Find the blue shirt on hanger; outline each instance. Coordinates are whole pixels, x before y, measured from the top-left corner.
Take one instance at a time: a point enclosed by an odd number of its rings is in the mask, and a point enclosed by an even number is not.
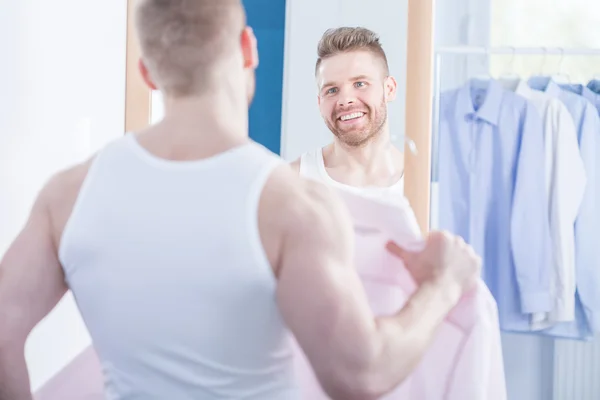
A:
[[[579,95],[590,102],[593,106],[600,110],[600,93],[597,93],[592,90],[594,81],[592,81],[586,86],[579,84],[561,84],[558,86],[562,89]],[[600,87],[598,87],[599,92],[600,91]],[[596,82],[600,83],[600,81]]]
[[[577,94],[580,88],[572,85],[564,85],[560,86],[548,77],[537,76],[530,78],[528,83],[531,88],[542,91],[562,101],[566,106],[573,118],[578,134],[579,146],[587,177],[587,184],[584,196],[575,226],[576,270],[577,289],[576,298],[576,320],[568,323],[562,323],[543,332],[551,336],[578,339],[590,339],[593,335],[593,330],[600,331],[600,259],[600,242],[597,231],[600,221],[600,213],[595,210],[600,199],[600,186],[597,181],[600,176],[600,162],[595,162],[600,153],[600,119],[598,112],[592,104],[582,96]],[[582,89],[579,93],[586,92]]]
[[[600,80],[594,79],[589,82],[587,86],[588,91],[584,92],[583,96],[587,98],[589,100],[595,105],[599,112],[600,112]]]
[[[534,105],[523,98],[502,88],[500,84],[493,80],[481,82],[472,80],[461,88],[443,93],[440,99],[440,121],[438,138],[439,226],[463,237],[483,259],[483,278],[497,301],[501,328],[508,331],[530,331],[530,313],[551,311],[552,303],[550,288],[550,275],[552,268],[547,196],[545,186],[544,138],[542,120]]]

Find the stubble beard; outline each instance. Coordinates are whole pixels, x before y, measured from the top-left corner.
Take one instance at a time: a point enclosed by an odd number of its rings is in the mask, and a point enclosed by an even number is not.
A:
[[[382,99],[382,101],[373,113],[373,108],[366,106],[367,114],[365,117],[369,119],[365,127],[359,130],[352,130],[348,131],[339,128],[337,118],[329,120],[325,120],[326,124],[330,130],[338,140],[348,147],[357,148],[363,147],[367,145],[374,139],[379,136],[387,120],[387,105],[385,99]]]

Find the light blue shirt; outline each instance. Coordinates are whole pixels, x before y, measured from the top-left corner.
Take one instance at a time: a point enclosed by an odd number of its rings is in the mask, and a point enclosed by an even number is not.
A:
[[[443,93],[440,100],[440,122],[438,139],[439,165],[439,226],[463,237],[483,259],[483,278],[497,301],[501,328],[507,331],[530,331],[530,313],[550,311],[553,305],[550,290],[550,278],[553,264],[548,216],[548,202],[545,185],[544,137],[542,119],[534,105],[518,95],[503,89],[499,83],[492,80],[484,83],[471,81],[461,88]]]
[[[600,186],[597,181],[600,176],[600,162],[596,162],[596,158],[600,155],[600,118],[596,109],[585,97],[579,94],[590,96],[591,90],[575,85],[559,85],[547,77],[532,77],[529,81],[529,86],[536,90],[540,90],[560,100],[564,103],[572,116],[577,130],[580,150],[587,176],[587,185],[575,226],[576,270],[577,291],[576,296],[576,320],[571,323],[562,323],[543,332],[551,336],[580,339],[589,339],[592,335],[592,330],[600,330],[600,247],[597,230],[600,222],[600,213],[596,212],[600,198]]]
[[[584,96],[594,104],[600,113],[600,80],[595,79],[590,81],[587,86],[588,91],[585,92]]]

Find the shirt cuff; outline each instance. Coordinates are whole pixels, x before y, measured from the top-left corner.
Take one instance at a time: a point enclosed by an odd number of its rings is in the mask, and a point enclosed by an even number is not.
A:
[[[553,303],[551,293],[544,291],[542,292],[521,292],[521,305],[522,313],[526,314],[542,312],[551,312]]]

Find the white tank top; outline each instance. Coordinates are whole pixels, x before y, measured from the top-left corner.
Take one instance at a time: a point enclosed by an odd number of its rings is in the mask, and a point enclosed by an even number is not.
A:
[[[91,166],[64,232],[59,253],[66,277],[92,338],[103,368],[107,399],[168,400],[225,399],[280,400],[297,399],[289,332],[281,318],[275,299],[276,282],[259,236],[257,212],[262,187],[271,172],[282,160],[254,142],[204,160],[175,162],[157,158],[140,146],[132,134],[112,143],[99,153]]]
[[[318,148],[302,155],[300,159],[300,176],[319,181],[327,185],[347,191],[379,197],[385,196],[386,197],[404,196],[404,174],[398,181],[391,185],[386,187],[357,187],[341,183],[331,178],[326,169],[325,166],[322,148]]]

